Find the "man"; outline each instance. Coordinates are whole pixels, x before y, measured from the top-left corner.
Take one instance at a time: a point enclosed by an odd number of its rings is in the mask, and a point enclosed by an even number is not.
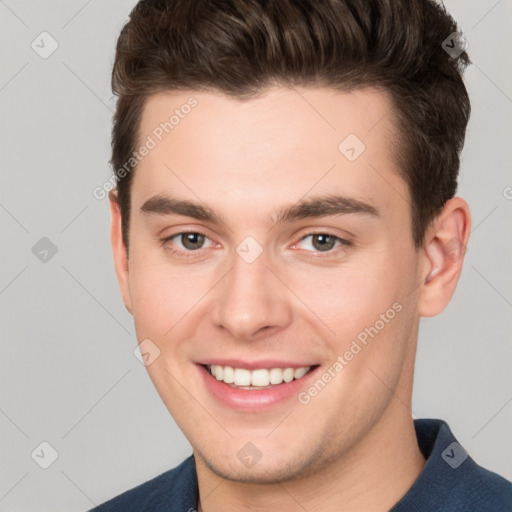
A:
[[[193,455],[176,468],[97,507],[97,511],[303,511],[512,511],[512,484],[477,465],[455,439],[447,424],[439,420],[412,420],[410,407],[419,318],[440,314],[454,294],[470,232],[468,203],[455,196],[459,159],[471,106],[461,76],[468,61],[452,18],[436,3],[423,0],[254,0],[208,1],[151,0],[138,3],[118,39],[112,86],[119,97],[114,121],[112,162],[118,187],[110,194],[115,267],[125,305],[134,317],[137,335],[149,375],[167,408],[193,447]]]

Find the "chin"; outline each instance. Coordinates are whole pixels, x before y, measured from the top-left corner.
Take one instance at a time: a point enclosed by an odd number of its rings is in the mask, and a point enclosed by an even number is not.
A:
[[[244,463],[235,455],[234,461],[230,462],[228,458],[220,456],[218,459],[206,458],[200,453],[196,451],[194,453],[198,455],[207,467],[216,475],[221,478],[234,482],[249,484],[271,484],[282,483],[293,480],[299,480],[318,471],[318,467],[322,465],[322,461],[319,454],[313,455],[307,458],[302,454],[298,457],[296,456],[292,459],[285,459],[277,457],[273,453],[271,458],[266,460],[263,454],[259,460],[250,467],[244,467]]]

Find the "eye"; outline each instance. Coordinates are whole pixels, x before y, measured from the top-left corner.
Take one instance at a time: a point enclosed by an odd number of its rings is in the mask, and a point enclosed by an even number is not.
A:
[[[205,242],[209,240],[211,244],[211,242],[205,234],[198,232],[181,232],[166,238],[161,241],[165,246],[169,243],[173,245],[177,245],[179,247],[176,249],[172,249],[173,251],[178,252],[193,252],[205,248]]]
[[[304,243],[303,248],[309,251],[325,252],[329,252],[338,247],[343,246],[341,245],[348,246],[352,244],[350,242],[332,234],[328,233],[311,233],[302,238],[299,243]]]

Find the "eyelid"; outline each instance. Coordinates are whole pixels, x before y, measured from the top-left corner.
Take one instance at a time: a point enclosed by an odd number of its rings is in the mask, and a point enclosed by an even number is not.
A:
[[[189,250],[170,247],[166,246],[171,240],[184,234],[190,234],[188,233],[197,234],[203,236],[211,242],[215,244],[206,233],[197,229],[185,229],[178,232],[162,238],[160,240],[161,245],[172,253],[177,254],[181,256],[188,257],[195,257],[202,254],[202,249],[208,249],[204,247],[196,250]]]
[[[324,257],[331,256],[337,253],[340,248],[344,248],[352,246],[354,244],[351,240],[338,235],[327,229],[318,229],[320,230],[310,231],[300,237],[298,241],[291,246],[294,247],[305,239],[311,236],[318,235],[326,235],[334,239],[340,243],[333,248],[329,250],[325,251],[317,251],[305,250],[305,252],[310,253]]]

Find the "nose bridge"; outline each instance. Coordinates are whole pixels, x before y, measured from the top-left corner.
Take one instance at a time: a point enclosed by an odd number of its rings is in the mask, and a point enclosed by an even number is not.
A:
[[[247,237],[235,250],[231,259],[231,269],[223,280],[222,285],[219,289],[215,303],[213,319],[217,326],[227,329],[233,337],[240,339],[249,339],[265,327],[283,327],[291,321],[291,312],[285,291],[279,281],[267,267],[270,262],[262,247],[251,237]]]

